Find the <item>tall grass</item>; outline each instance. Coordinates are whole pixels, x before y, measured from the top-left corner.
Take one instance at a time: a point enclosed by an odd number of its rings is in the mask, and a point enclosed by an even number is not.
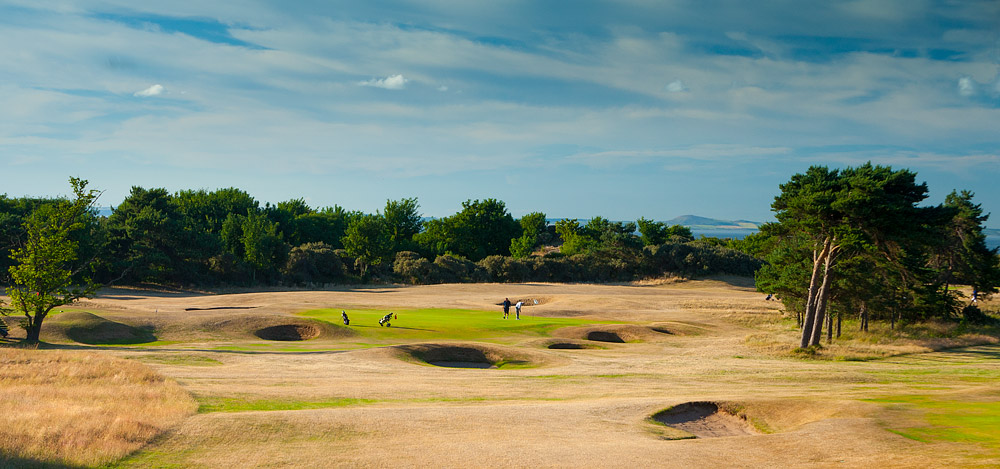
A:
[[[175,382],[166,380],[140,363],[91,353],[43,350],[0,348],[0,467],[41,466],[90,466],[106,464],[117,460],[138,449],[197,409],[195,401]]]

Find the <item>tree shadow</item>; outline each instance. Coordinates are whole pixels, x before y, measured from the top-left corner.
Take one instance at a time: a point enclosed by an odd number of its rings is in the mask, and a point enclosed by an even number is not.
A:
[[[13,468],[36,469],[55,469],[60,468],[77,469],[81,469],[87,466],[72,465],[62,462],[57,463],[22,457],[0,454],[0,468]]]

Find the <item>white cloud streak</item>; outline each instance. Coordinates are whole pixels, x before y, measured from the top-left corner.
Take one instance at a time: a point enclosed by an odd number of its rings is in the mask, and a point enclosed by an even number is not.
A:
[[[133,93],[133,96],[140,97],[150,97],[157,96],[163,93],[165,89],[162,85],[158,84],[153,85],[140,91]]]
[[[382,78],[375,78],[365,81],[359,82],[359,86],[366,86],[380,88],[390,90],[399,90],[404,89],[409,80],[402,75],[398,74]]]

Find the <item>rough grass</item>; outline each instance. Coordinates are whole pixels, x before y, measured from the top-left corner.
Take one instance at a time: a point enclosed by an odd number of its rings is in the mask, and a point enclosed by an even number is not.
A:
[[[871,321],[868,332],[859,331],[859,322],[853,319],[843,321],[841,337],[831,343],[827,341],[825,331],[821,346],[804,349],[798,348],[800,333],[792,317],[750,317],[742,314],[738,321],[749,327],[753,327],[759,331],[747,335],[746,344],[756,351],[772,355],[827,360],[863,361],[900,355],[936,351],[956,348],[1000,343],[1000,331],[994,326],[983,326],[967,325],[952,321],[935,320],[910,324],[898,324],[893,330],[888,323]]]
[[[196,405],[193,399],[173,381],[168,381],[140,363],[92,353],[23,349],[0,348],[0,438],[0,467],[19,467],[24,465],[89,466],[110,463],[136,450],[195,411]]]

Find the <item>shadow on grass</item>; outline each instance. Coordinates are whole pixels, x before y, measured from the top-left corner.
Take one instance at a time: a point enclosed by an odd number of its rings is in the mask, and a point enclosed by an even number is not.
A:
[[[0,453],[0,468],[5,469],[9,468],[39,469],[50,469],[63,468],[74,469],[83,468],[87,466],[76,466],[63,463],[58,463],[42,461],[34,459],[5,455]]]
[[[363,325],[357,324],[359,325],[352,324],[349,328],[381,328],[379,327],[392,329],[411,330],[433,332],[438,332],[440,331],[429,329],[417,328],[397,326],[381,326]]]

